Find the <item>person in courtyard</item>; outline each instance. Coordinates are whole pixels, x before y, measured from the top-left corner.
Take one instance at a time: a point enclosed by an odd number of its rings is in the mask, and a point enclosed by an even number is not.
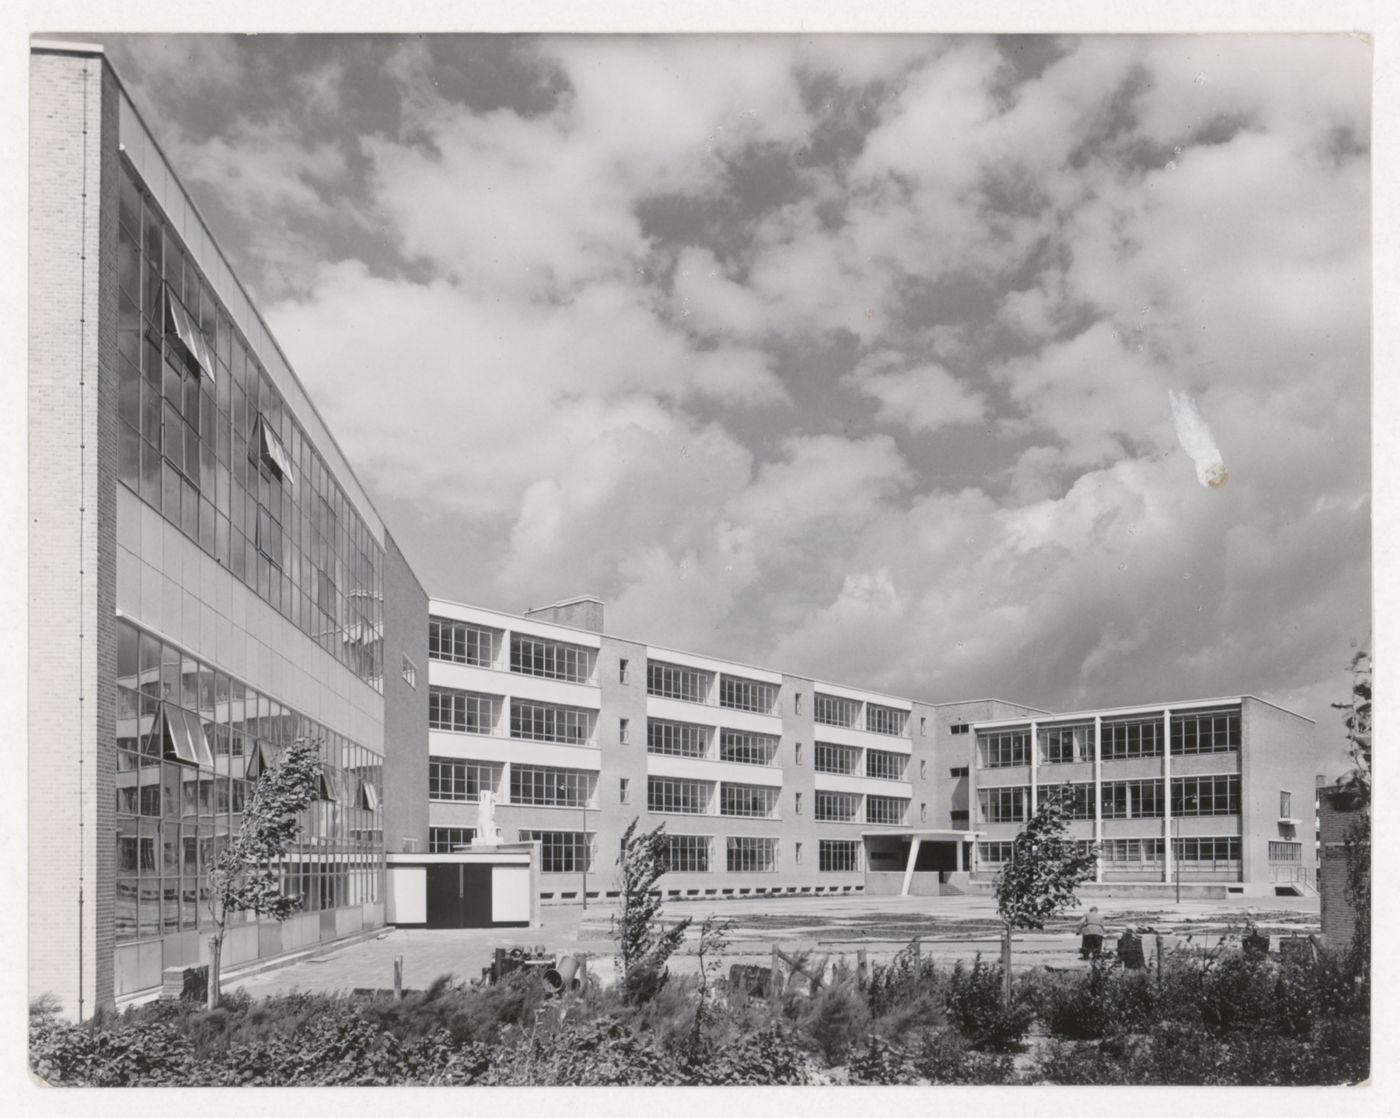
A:
[[[1080,956],[1083,960],[1097,957],[1101,951],[1106,929],[1097,907],[1091,907],[1087,914],[1081,920],[1077,929],[1082,938]]]

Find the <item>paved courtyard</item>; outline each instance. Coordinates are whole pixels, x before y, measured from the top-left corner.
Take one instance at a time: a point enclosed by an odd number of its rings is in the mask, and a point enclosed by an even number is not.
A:
[[[692,918],[694,923],[671,968],[678,973],[694,972],[699,923],[712,913],[735,921],[724,963],[768,963],[773,945],[788,953],[805,952],[853,966],[862,948],[871,962],[887,960],[917,937],[923,954],[947,963],[981,954],[995,960],[999,950],[999,929],[992,897],[861,897],[806,897],[669,904],[666,919]],[[497,946],[544,945],[550,952],[587,955],[591,973],[605,983],[615,976],[609,932],[613,905],[603,903],[584,911],[576,906],[547,906],[542,909],[543,928],[519,929],[413,930],[387,929],[378,936],[247,977],[229,976],[228,989],[241,987],[256,996],[293,988],[319,992],[391,987],[394,958],[403,956],[405,988],[422,988],[443,973],[470,980],[479,977]],[[1167,936],[1169,946],[1183,941],[1211,947],[1224,934],[1239,931],[1247,916],[1271,935],[1316,933],[1320,921],[1317,897],[1165,901],[1143,898],[1095,899],[1111,933],[1149,927]],[[1016,940],[1015,966],[1078,966],[1077,910],[1040,933],[1019,933]]]

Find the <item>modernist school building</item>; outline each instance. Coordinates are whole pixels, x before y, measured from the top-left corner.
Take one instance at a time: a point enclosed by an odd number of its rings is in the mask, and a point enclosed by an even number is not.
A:
[[[1311,722],[1250,697],[1057,715],[1000,699],[931,703],[691,653],[605,632],[602,602],[585,597],[517,616],[429,598],[100,47],[36,43],[31,48],[29,407],[29,975],[32,994],[53,993],[74,1016],[159,987],[164,972],[207,957],[207,864],[239,825],[250,785],[298,737],[320,742],[322,779],[282,870],[304,909],[285,923],[248,918],[232,928],[223,950],[228,971],[393,925],[518,925],[537,920],[540,906],[610,899],[620,835],[633,818],[671,835],[670,899],[984,890],[1012,836],[1050,786],[1072,789],[1078,838],[1100,843],[1099,888],[1267,891],[1300,882],[1297,828],[1311,789]],[[497,834],[477,836],[487,792]]]

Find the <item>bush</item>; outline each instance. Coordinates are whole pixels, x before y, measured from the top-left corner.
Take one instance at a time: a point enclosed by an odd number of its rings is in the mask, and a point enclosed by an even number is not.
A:
[[[921,1034],[912,1054],[912,1063],[918,1074],[931,1084],[968,1084],[977,1085],[1010,1083],[1014,1077],[1013,1063],[1009,1056],[984,1054],[973,1051],[968,1041],[954,1029],[926,1030]]]
[[[1007,1051],[1015,1049],[1021,1041],[1033,1017],[1032,1011],[1023,998],[1014,998],[1009,1009],[1004,1006],[1002,968],[984,963],[979,953],[969,971],[960,960],[950,975],[946,995],[948,1017],[975,1047],[995,1051]]]
[[[1126,1032],[1142,1032],[1151,1026],[1155,1013],[1152,979],[1142,971],[1123,972],[1108,960],[1093,960],[1088,973],[1043,988],[1040,1015],[1054,1035],[1077,1040],[1098,1039]]]
[[[842,978],[823,988],[809,1001],[799,1020],[799,1029],[810,1037],[823,1056],[828,1066],[842,1064],[851,1046],[867,1031],[870,1021],[870,1014],[853,979]]]
[[[849,1082],[855,1084],[903,1085],[916,1083],[919,1075],[905,1052],[881,1037],[871,1034],[866,1037],[863,1045],[853,1056],[848,1068]]]
[[[695,1065],[686,1069],[685,1083],[696,1085],[804,1085],[816,1081],[816,1070],[802,1046],[790,1032],[777,1024],[771,1024],[756,1031],[744,1034]]]

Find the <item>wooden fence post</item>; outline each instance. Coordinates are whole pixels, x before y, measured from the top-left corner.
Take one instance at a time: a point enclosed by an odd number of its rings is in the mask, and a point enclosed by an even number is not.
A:
[[[1001,948],[1004,988],[1004,1007],[1009,1010],[1011,1005],[1012,997],[1012,971],[1011,967],[1012,953],[1012,945],[1011,928],[1008,923],[1003,929]]]
[[[770,1004],[776,1007],[780,1001],[779,985],[780,965],[780,954],[777,945],[772,944],[770,954],[770,967],[769,994]]]
[[[868,965],[867,952],[866,948],[862,947],[857,949],[857,970],[858,984],[865,985],[868,978]]]
[[[394,958],[393,971],[393,991],[395,999],[402,999],[403,995],[403,956],[399,955]]]

